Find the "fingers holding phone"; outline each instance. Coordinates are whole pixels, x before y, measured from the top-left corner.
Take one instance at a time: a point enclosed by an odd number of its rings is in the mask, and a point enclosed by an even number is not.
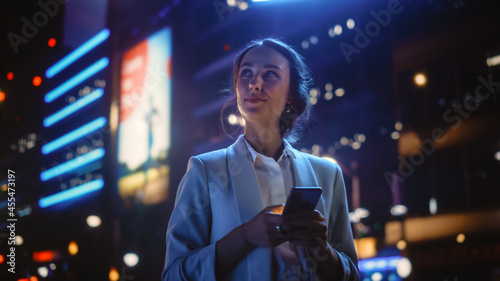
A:
[[[283,204],[266,207],[250,221],[242,226],[245,238],[246,241],[254,246],[261,247],[273,247],[287,241],[282,232],[281,227],[283,223],[283,218],[282,213],[284,208]]]
[[[295,187],[292,188],[283,212],[283,219],[282,234],[291,242],[309,247],[318,245],[318,243],[323,245],[326,243],[327,235],[327,225],[324,217],[319,211],[315,210],[316,205],[320,198],[322,191],[320,187]]]
[[[320,212],[316,210],[311,211],[305,210],[294,213],[295,214],[284,215],[283,222],[286,227],[283,232],[288,241],[305,246],[315,246],[322,242],[326,242],[327,236],[327,227],[326,220]]]

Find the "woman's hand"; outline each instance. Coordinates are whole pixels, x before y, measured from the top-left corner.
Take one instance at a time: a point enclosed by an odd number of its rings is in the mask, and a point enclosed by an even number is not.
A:
[[[242,225],[242,229],[244,234],[244,238],[247,243],[253,246],[260,247],[273,247],[278,245],[288,240],[286,239],[280,231],[278,231],[277,226],[283,224],[283,220],[282,213],[284,208],[283,204],[266,207],[250,221]]]
[[[310,211],[304,211],[306,210],[283,216],[283,221],[284,229],[283,234],[287,240],[296,245],[300,245],[306,247],[311,252],[321,250],[325,250],[328,248],[327,237],[327,225],[324,217],[318,210]]]

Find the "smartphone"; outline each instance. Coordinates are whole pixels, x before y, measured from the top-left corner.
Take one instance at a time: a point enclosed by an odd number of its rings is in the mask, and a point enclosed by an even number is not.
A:
[[[296,212],[300,210],[314,210],[316,206],[322,192],[321,187],[292,187],[284,208],[283,215],[287,214],[291,214]]]

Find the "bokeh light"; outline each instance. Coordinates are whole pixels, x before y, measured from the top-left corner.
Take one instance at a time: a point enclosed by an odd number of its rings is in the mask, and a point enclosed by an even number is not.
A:
[[[378,272],[376,272],[371,275],[371,280],[376,281],[381,281],[383,278],[382,274]]]
[[[239,2],[238,8],[243,11],[247,10],[249,6],[247,2],[241,2],[240,4]]]
[[[36,76],[32,79],[34,80],[32,81],[34,86],[38,86],[36,87],[40,86],[42,82],[42,78],[40,76]]]
[[[70,255],[75,255],[77,254],[79,249],[78,250],[78,246],[76,242],[75,241],[71,241],[68,246],[68,251]]]
[[[438,207],[437,204],[437,200],[435,198],[431,198],[429,201],[429,210],[432,215],[435,215],[437,212]]]
[[[342,88],[338,88],[335,92],[335,94],[337,97],[341,97],[345,94],[345,90]]]
[[[133,267],[137,265],[139,260],[139,258],[137,254],[133,253],[128,253],[124,255],[123,260],[126,265],[130,267]]]
[[[101,218],[99,216],[93,215],[91,215],[87,217],[86,221],[89,226],[93,228],[97,227],[101,225]]]
[[[315,105],[317,102],[317,97],[314,97],[314,96],[310,98],[310,101],[311,105]]]
[[[348,28],[349,29],[353,29],[355,27],[355,23],[353,19],[352,20],[351,18],[347,20],[346,25]]]
[[[352,143],[352,147],[354,150],[358,150],[361,146],[361,143],[360,143],[356,141]]]
[[[55,46],[57,42],[55,38],[50,38],[48,41],[48,45],[49,47],[53,47]]]
[[[404,205],[396,205],[391,208],[391,214],[394,216],[401,216],[406,214],[408,210],[406,206]]]
[[[114,267],[110,269],[109,273],[109,277],[110,281],[118,281],[119,279],[119,274],[117,270]]]
[[[398,122],[395,123],[395,128],[397,131],[401,131],[403,127],[402,123],[398,121]]]
[[[335,38],[336,33],[335,35],[335,31],[333,27],[328,30],[328,35],[333,38],[334,36]]]
[[[49,271],[47,267],[43,266],[44,267],[39,267],[37,270],[38,275],[40,275],[40,277],[45,278],[48,276]]]
[[[340,25],[335,25],[334,29],[334,33],[337,35],[341,35],[342,33],[342,26]]]
[[[399,250],[403,250],[406,249],[407,243],[407,242],[403,240],[399,240],[396,245],[396,246]]]
[[[311,44],[316,45],[318,42],[318,37],[316,36],[311,36],[310,40]]]
[[[395,131],[391,134],[391,138],[395,140],[399,139],[400,137],[400,133],[396,131]]]
[[[318,95],[318,90],[314,88],[310,90],[310,96],[313,97],[317,97]]]
[[[405,278],[406,278],[411,274],[412,270],[412,265],[409,259],[407,258],[401,258],[398,263],[397,268],[397,272],[400,277]]]
[[[333,89],[333,85],[331,83],[327,83],[326,85],[325,83],[325,90],[331,92]]]
[[[20,235],[16,235],[14,241],[15,241],[15,245],[18,246],[23,245],[24,241],[23,237]]]
[[[228,122],[232,125],[236,125],[238,123],[238,119],[236,115],[234,114],[230,114],[228,117]]]
[[[358,134],[356,137],[357,141],[361,143],[364,143],[366,140],[366,136],[363,134]]]
[[[426,85],[427,81],[427,77],[422,73],[416,73],[414,77],[414,82],[417,86],[421,87]]]

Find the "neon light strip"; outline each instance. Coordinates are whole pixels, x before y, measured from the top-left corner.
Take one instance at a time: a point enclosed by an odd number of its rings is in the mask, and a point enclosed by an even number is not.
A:
[[[42,146],[42,153],[47,154],[56,150],[94,131],[98,129],[103,127],[106,123],[106,117],[100,117],[68,133]]]
[[[39,205],[42,209],[62,202],[78,198],[86,194],[103,188],[104,182],[101,178],[96,180],[92,181],[72,188],[52,195],[46,197],[39,200]]]
[[[376,271],[393,270],[397,268],[398,263],[402,257],[400,256],[394,256],[392,257],[385,257],[362,260],[361,259],[358,263],[359,270],[363,272]]]
[[[109,58],[104,57],[99,60],[84,70],[57,87],[45,95],[44,99],[47,104],[51,102],[62,95],[70,90],[96,73],[100,71],[106,67],[109,63]]]
[[[103,89],[97,89],[86,96],[66,107],[44,119],[44,127],[49,127],[65,118],[70,115],[74,113],[87,105],[103,96]]]
[[[51,78],[63,70],[74,62],[93,49],[103,42],[109,37],[110,33],[109,29],[104,29],[97,34],[86,42],[84,43],[72,52],[62,59],[49,68],[47,70],[45,74],[47,78]]]
[[[46,181],[50,179],[81,167],[103,157],[106,151],[102,148],[97,149],[85,154],[71,160],[49,169],[45,171],[40,174],[40,178],[42,181]]]

